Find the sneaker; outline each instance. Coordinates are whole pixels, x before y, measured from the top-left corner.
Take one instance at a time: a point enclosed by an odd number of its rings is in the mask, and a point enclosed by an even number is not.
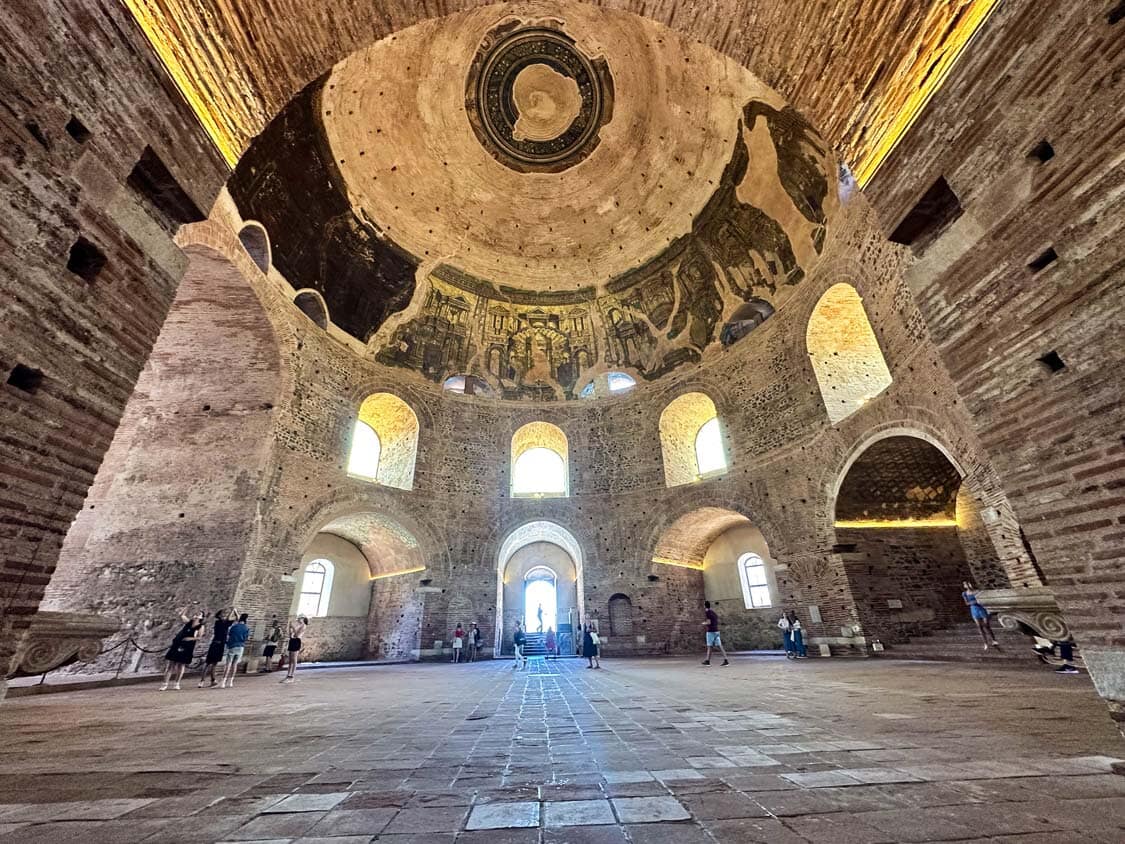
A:
[[[994,640],[990,643],[992,647],[999,650],[1000,648],[1000,644]]]
[[[1055,673],[1066,674],[1079,674],[1080,670],[1076,667],[1072,665],[1063,665],[1055,669]]]
[[[173,690],[181,690],[181,686],[179,682],[176,682],[173,687]]]
[[[724,666],[726,666],[730,664],[728,659],[724,659],[724,660],[721,665]]]
[[[205,684],[204,681],[200,681],[197,686],[197,688],[204,688]]]
[[[164,682],[160,688],[159,690],[162,691],[168,690],[169,686],[168,682]]]
[[[710,660],[703,660],[701,664],[706,666],[710,666]]]

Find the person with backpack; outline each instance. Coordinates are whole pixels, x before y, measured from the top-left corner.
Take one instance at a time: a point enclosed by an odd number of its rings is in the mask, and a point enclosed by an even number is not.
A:
[[[474,623],[469,635],[469,661],[474,662],[481,647],[482,637],[478,625]]]
[[[588,660],[588,668],[595,669],[600,669],[599,638],[597,633],[591,624],[587,624],[584,630],[583,639],[583,654]]]
[[[789,611],[787,615],[791,639],[791,646],[794,654],[794,658],[801,659],[807,658],[806,647],[803,640],[803,629],[795,611]]]
[[[247,623],[248,614],[242,613],[228,631],[224,659],[225,668],[219,688],[233,687],[238,665],[244,655],[246,643],[252,634]]]
[[[452,643],[453,655],[451,662],[455,664],[460,662],[464,644],[465,632],[459,622],[453,634],[453,639]]]

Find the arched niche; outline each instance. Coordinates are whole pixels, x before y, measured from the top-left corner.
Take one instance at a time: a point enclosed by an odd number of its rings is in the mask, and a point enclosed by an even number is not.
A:
[[[367,397],[361,405],[349,445],[348,472],[352,475],[387,486],[408,490],[413,488],[414,472],[418,445],[419,427],[417,416],[409,405],[399,397],[389,393],[377,393]],[[370,450],[373,444],[377,444],[377,455],[373,460]]]
[[[666,484],[669,488],[725,474],[730,463],[723,440],[721,426],[713,400],[701,391],[682,394],[668,404],[660,415],[659,428]]]
[[[304,289],[295,294],[293,301],[297,308],[315,324],[322,329],[327,329],[330,320],[327,307],[322,295],[318,292],[310,289]]]
[[[262,224],[256,221],[247,221],[238,232],[238,239],[247,253],[261,272],[267,273],[272,265],[272,252],[268,232]]]
[[[806,332],[807,349],[826,411],[831,422],[836,423],[848,417],[890,386],[892,378],[858,292],[850,284],[840,283],[831,287],[821,296],[810,317]]]
[[[569,450],[566,435],[558,426],[542,421],[526,423],[512,435],[510,465],[511,474],[510,491],[511,497],[567,497],[569,493]]]
[[[335,517],[319,529],[302,555],[301,565],[296,573],[290,615],[297,614],[306,584],[305,574],[312,563],[325,560],[333,567],[327,603],[321,616],[311,616],[307,635],[307,655],[314,659],[415,658],[419,647],[423,605],[416,592],[418,579],[425,576],[426,561],[420,543],[410,531],[392,517],[377,512],[361,511]]]
[[[767,539],[748,516],[725,507],[705,506],[685,513],[674,521],[661,533],[652,556],[653,571],[658,572],[663,565],[697,570],[702,576],[700,601],[709,600],[719,616],[728,648],[762,649],[780,647],[780,637],[775,624],[783,603]],[[744,563],[757,559],[762,564],[749,571]]]

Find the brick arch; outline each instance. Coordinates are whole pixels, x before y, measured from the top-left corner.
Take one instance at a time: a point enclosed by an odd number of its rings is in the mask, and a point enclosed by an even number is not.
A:
[[[845,0],[838,17],[857,22],[844,36],[829,24],[816,0],[705,0],[686,15],[676,2],[645,3],[641,0],[612,0],[603,5],[651,19],[690,40],[703,43],[747,68],[813,121],[864,181],[903,126],[901,115],[913,115],[944,76],[935,71],[957,55],[992,9],[991,0],[977,0],[968,4],[896,2],[891,8],[872,9],[864,0]],[[244,8],[243,15],[262,24],[250,49],[232,17],[214,14],[211,8],[187,3],[166,16],[147,8],[138,19],[160,57],[187,89],[185,95],[232,166],[250,141],[305,86],[351,54],[412,25],[437,17],[493,4],[479,0],[456,0],[440,6],[389,1],[383,5],[345,0],[328,8],[325,2],[298,3],[279,16],[266,4]],[[876,73],[866,47],[879,43],[882,73]],[[204,32],[205,43],[199,45],[177,36],[184,32]],[[292,46],[299,59],[270,61]],[[871,104],[860,110],[860,97]]]
[[[732,461],[724,424],[716,404],[709,394],[697,391],[681,393],[665,405],[659,417],[658,424],[666,487],[673,487],[692,483],[701,479],[696,450],[696,440],[702,425],[718,418],[726,465],[719,474],[725,474],[730,468]]]
[[[245,220],[238,233],[238,239],[244,249],[259,270],[263,273],[268,273],[272,265],[272,249],[268,232],[263,224],[255,220]]]

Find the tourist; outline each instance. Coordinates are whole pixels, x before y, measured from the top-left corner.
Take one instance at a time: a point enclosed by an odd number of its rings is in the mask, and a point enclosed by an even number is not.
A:
[[[285,683],[291,683],[295,681],[295,673],[298,662],[298,654],[302,647],[302,642],[301,638],[308,625],[308,619],[304,616],[298,616],[296,620],[289,623],[288,628],[288,643],[287,647],[288,657],[287,676],[280,682]]]
[[[526,665],[527,660],[523,653],[526,637],[522,628],[521,622],[517,621],[514,635],[515,661],[513,668],[517,670]]]
[[[474,663],[481,646],[482,638],[478,625],[474,623],[470,632],[469,639],[469,661]]]
[[[250,639],[251,631],[247,624],[248,614],[242,613],[228,631],[224,660],[224,670],[220,688],[233,687],[238,665],[243,658],[246,642]]]
[[[790,610],[787,615],[787,619],[789,623],[791,643],[791,647],[794,654],[794,658],[801,659],[807,658],[807,654],[806,647],[803,640],[803,631],[801,623],[798,618],[795,611]]]
[[[263,650],[264,668],[265,673],[271,672],[272,668],[271,664],[277,648],[277,644],[280,640],[282,635],[281,627],[276,615],[272,617],[270,630],[267,634]]]
[[[583,640],[582,655],[588,659],[588,669],[600,668],[599,640],[598,636],[592,625],[587,624],[584,629]]]
[[[537,632],[542,633],[543,631],[543,607],[540,603],[537,610],[538,625]]]
[[[193,614],[191,618],[187,617],[185,608],[180,614],[180,618],[184,623],[181,629],[177,632],[165,657],[166,664],[161,691],[167,690],[173,673],[175,673],[173,690],[180,690],[180,683],[186,668],[193,660],[194,648],[198,637],[203,628],[204,613],[200,611]]]
[[[709,667],[713,648],[718,647],[723,656],[722,666],[729,665],[729,660],[722,643],[719,628],[719,623],[717,615],[711,607],[710,601],[704,601],[706,621],[701,623],[706,629],[706,642],[707,646],[706,657],[702,664]]]
[[[978,602],[978,593],[970,581],[964,581],[962,597],[965,603],[969,607],[971,615],[984,641],[984,650],[988,651],[989,647],[1000,648],[999,644],[996,640],[990,624],[990,615],[987,609]]]
[[[545,643],[546,651],[549,656],[557,656],[557,642],[555,633],[552,628],[548,628],[546,635]]]
[[[783,646],[787,659],[791,659],[795,658],[795,653],[793,647],[791,625],[787,612],[783,611],[777,625],[782,632],[783,638]]]
[[[226,641],[229,630],[233,623],[229,618],[235,611],[219,610],[214,613],[214,618],[212,630],[212,639],[205,658],[205,665],[197,688],[203,688],[209,676],[211,688],[216,687],[215,668],[222,661],[226,646]]]
[[[454,664],[461,662],[461,655],[463,647],[465,635],[462,625],[459,622],[453,634],[453,640],[452,644],[453,652],[453,659],[451,660]]]

